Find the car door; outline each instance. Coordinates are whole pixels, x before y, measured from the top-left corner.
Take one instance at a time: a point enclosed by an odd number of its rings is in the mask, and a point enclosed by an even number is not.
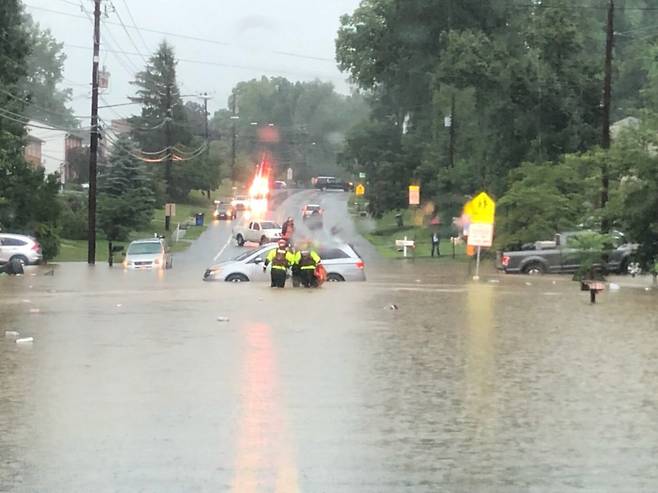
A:
[[[247,262],[248,270],[248,276],[251,281],[258,282],[263,282],[269,280],[270,276],[269,270],[263,273],[264,262],[267,256],[275,247],[265,249],[261,249],[259,254],[254,256]]]
[[[260,224],[257,222],[252,222],[251,225],[249,233],[249,241],[254,242],[259,242],[260,240]]]
[[[13,238],[3,238],[3,257],[6,257],[6,260],[2,260],[5,262],[9,261],[10,258],[15,255],[22,255],[25,253],[20,250],[27,244],[24,241]]]
[[[567,235],[562,235],[560,239],[561,269],[564,272],[574,272],[579,269],[583,258],[583,251],[578,246],[578,234],[569,234]]]
[[[3,238],[0,238],[0,263],[4,263],[8,262],[8,258],[9,258],[6,254],[6,249],[3,245]]]

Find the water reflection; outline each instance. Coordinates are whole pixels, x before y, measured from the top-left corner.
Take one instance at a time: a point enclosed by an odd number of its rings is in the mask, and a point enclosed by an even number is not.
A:
[[[258,324],[250,327],[245,331],[244,352],[244,364],[241,376],[241,407],[236,456],[235,475],[231,490],[237,493],[247,493],[265,491],[273,491],[283,493],[293,493],[298,491],[298,475],[294,452],[284,410],[280,385],[280,376],[273,346],[271,326]]]

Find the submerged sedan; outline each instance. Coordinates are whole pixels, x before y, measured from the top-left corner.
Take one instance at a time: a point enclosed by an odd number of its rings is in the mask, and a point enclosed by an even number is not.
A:
[[[208,268],[202,277],[206,281],[245,282],[254,281],[268,281],[270,274],[263,271],[263,262],[269,252],[277,246],[270,244],[244,253],[233,259],[219,263]],[[333,244],[319,248],[318,253],[327,272],[327,281],[333,282],[354,281],[366,281],[365,264],[353,247],[348,244]]]

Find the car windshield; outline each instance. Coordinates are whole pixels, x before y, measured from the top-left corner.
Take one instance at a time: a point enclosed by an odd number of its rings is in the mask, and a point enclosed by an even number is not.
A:
[[[279,225],[273,222],[272,222],[265,221],[260,223],[262,229],[279,229],[280,227]]]
[[[307,205],[306,208],[307,211],[316,211],[320,210],[320,206],[318,205]]]
[[[127,251],[128,256],[129,255],[156,254],[162,252],[162,245],[158,242],[141,242],[139,243],[132,243],[129,247]]]

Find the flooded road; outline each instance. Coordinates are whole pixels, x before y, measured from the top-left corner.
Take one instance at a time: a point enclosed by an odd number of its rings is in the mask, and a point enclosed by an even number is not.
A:
[[[72,264],[58,266],[53,276],[0,277],[0,329],[34,337],[33,344],[16,344],[12,338],[0,338],[0,491],[23,492],[297,492],[570,492],[655,492],[658,488],[658,290],[624,289],[603,294],[596,306],[566,278],[485,275],[480,283],[469,282],[465,266],[426,261],[369,263],[368,282],[325,285],[321,290],[272,290],[265,284],[201,283],[200,275],[215,253],[221,231],[212,229],[170,272],[157,274]]]

